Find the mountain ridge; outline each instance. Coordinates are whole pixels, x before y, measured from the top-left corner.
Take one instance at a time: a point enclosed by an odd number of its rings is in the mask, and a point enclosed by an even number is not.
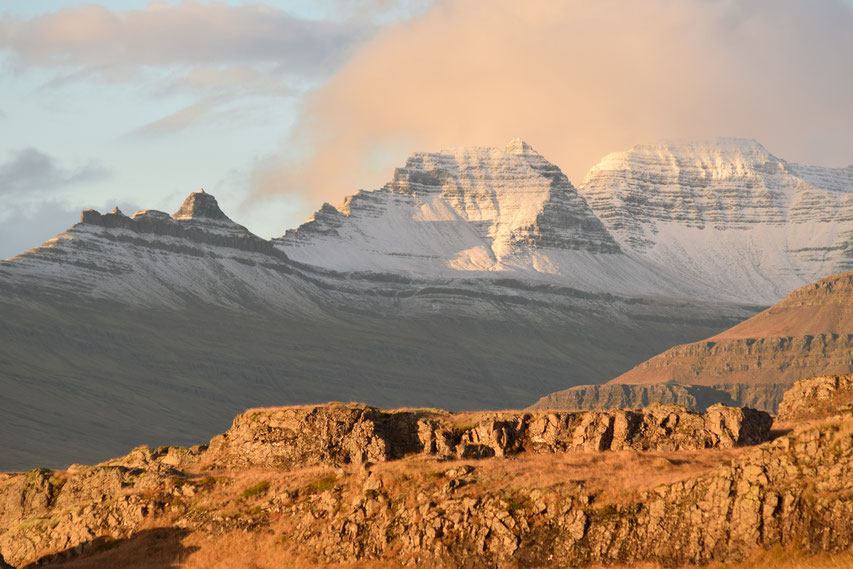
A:
[[[853,271],[829,276],[791,292],[780,302],[729,329],[698,342],[676,346],[638,365],[603,385],[577,386],[544,396],[530,408],[537,409],[591,409],[608,407],[635,407],[638,403],[675,402],[702,410],[710,403],[735,402],[775,413],[781,401],[783,392],[795,382],[809,377],[850,373],[853,366]],[[702,396],[705,403],[697,402]]]
[[[507,147],[416,154],[385,188],[349,197],[348,211],[322,207],[314,231],[292,233],[289,240],[265,240],[228,219],[208,193],[194,192],[173,215],[153,210],[83,214],[81,223],[32,251],[0,264],[0,389],[0,413],[15,420],[0,436],[0,469],[36,463],[59,464],[73,456],[90,461],[128,445],[177,443],[211,434],[237,410],[262,404],[298,404],[334,399],[357,400],[388,407],[431,406],[455,409],[529,405],[544,393],[574,385],[607,381],[671,346],[710,337],[755,314],[777,287],[740,287],[733,272],[705,282],[706,265],[667,266],[632,249],[556,167],[521,140]],[[749,265],[751,280],[773,283],[779,271]],[[784,246],[764,239],[755,246],[774,246],[775,256],[787,259]],[[819,231],[815,244],[828,247],[827,234]],[[710,241],[705,256],[715,254],[720,244]],[[803,264],[804,274],[823,264]]]

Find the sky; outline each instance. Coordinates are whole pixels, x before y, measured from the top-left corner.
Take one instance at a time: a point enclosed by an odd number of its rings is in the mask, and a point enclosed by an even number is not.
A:
[[[263,237],[277,236],[303,222],[326,201],[336,204],[356,190],[380,188],[412,152],[470,145],[499,147],[519,136],[564,170],[575,185],[606,153],[665,138],[747,137],[757,139],[774,154],[789,161],[840,167],[853,164],[853,2],[842,0],[525,0],[329,0],[272,2],[3,0],[0,4],[0,259],[19,254],[73,225],[83,208],[175,211],[187,194],[200,188],[214,194],[228,215]]]

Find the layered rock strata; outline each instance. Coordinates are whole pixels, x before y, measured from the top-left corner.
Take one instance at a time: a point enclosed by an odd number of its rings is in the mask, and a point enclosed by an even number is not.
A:
[[[774,384],[755,384],[743,383],[708,385],[696,385],[668,382],[638,385],[615,383],[599,385],[581,385],[549,394],[541,398],[528,409],[535,410],[553,409],[558,410],[581,411],[596,409],[632,409],[654,404],[671,404],[678,405],[701,412],[716,404],[735,406],[741,405],[770,413],[776,414],[784,393],[792,385],[788,383]]]

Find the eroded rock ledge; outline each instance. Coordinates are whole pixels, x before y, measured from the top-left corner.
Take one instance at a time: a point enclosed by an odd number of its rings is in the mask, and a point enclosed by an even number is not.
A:
[[[223,465],[244,467],[259,466],[292,468],[297,465],[328,464],[337,466],[355,462],[378,462],[397,459],[412,453],[423,453],[444,458],[482,458],[526,453],[625,450],[684,450],[731,447],[758,444],[768,439],[772,419],[766,412],[715,405],[702,414],[675,405],[655,405],[639,411],[616,410],[584,412],[501,412],[456,414],[435,410],[387,411],[356,405],[301,407],[250,411],[236,417],[231,430],[211,440],[208,459]]]

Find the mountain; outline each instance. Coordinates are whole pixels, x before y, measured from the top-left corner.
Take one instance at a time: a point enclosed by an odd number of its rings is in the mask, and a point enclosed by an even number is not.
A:
[[[613,383],[644,384],[670,381],[703,385],[744,383],[761,384],[790,383],[807,377],[848,372],[853,364],[853,271],[831,276],[793,291],[779,303],[734,327],[703,341],[673,348],[614,379]]]
[[[372,271],[398,274],[479,278],[501,277],[548,282],[594,292],[635,295],[660,293],[683,297],[697,297],[698,287],[624,252],[562,172],[520,139],[513,139],[504,150],[493,148],[462,148],[414,154],[403,167],[396,170],[392,181],[379,190],[357,193],[346,198],[339,209],[326,203],[309,221],[274,241],[277,248],[295,260],[341,271]]]
[[[148,209],[134,214],[83,212],[80,223],[41,246],[0,264],[0,413],[8,422],[0,436],[0,469],[99,460],[137,444],[188,444],[220,430],[234,413],[253,406],[356,400],[387,407],[428,406],[462,409],[524,407],[544,394],[573,385],[603,383],[671,346],[715,335],[781,298],[781,287],[802,285],[845,263],[849,221],[843,216],[850,191],[848,171],[794,166],[777,160],[786,173],[775,173],[754,143],[722,141],[670,147],[669,153],[644,151],[648,158],[623,165],[609,157],[576,189],[561,171],[525,143],[514,139],[505,149],[469,148],[414,154],[383,189],[352,195],[338,208],[325,204],[310,221],[274,240],[263,240],[227,217],[209,193],[194,192],[173,215]],[[780,213],[769,223],[737,217],[738,210],[770,193]],[[809,224],[816,228],[797,249],[777,235],[803,236]],[[721,266],[719,259],[745,264],[742,270]],[[808,196],[812,205],[793,209]],[[772,229],[774,238],[757,238]]]
[[[652,402],[676,402],[700,409],[717,402],[747,404],[775,412],[785,390],[798,380],[814,376],[849,373],[853,368],[853,271],[830,276],[791,292],[781,302],[727,330],[702,341],[674,347],[642,363],[603,386],[578,386],[546,396],[535,404],[533,408],[561,408],[584,409],[605,406],[631,407]],[[705,393],[701,403],[688,398],[695,392]]]
[[[776,157],[755,141],[738,139],[717,139],[709,141],[682,141],[637,146],[628,151],[610,154],[591,170],[578,190],[624,250],[635,253],[683,277],[703,282],[716,298],[724,291],[732,297],[756,303],[773,304],[788,292],[826,275],[853,269],[853,167],[838,169],[795,165]]]
[[[514,274],[490,273],[488,277],[337,271],[294,261],[272,241],[263,240],[228,218],[209,193],[195,192],[173,215],[148,209],[134,214],[83,212],[80,223],[44,245],[0,264],[0,410],[5,422],[0,437],[0,469],[66,464],[73,460],[97,461],[139,444],[187,444],[220,430],[233,414],[251,406],[321,402],[331,399],[358,400],[384,406],[421,405],[459,409],[525,406],[541,394],[571,382],[603,381],[679,341],[704,337],[752,314],[753,308],[718,302],[691,302],[681,299],[595,293],[545,280],[523,279]]]
[[[465,148],[413,155],[383,189],[351,195],[337,208],[326,203],[309,221],[275,241],[277,248],[296,260],[338,270],[365,270],[422,275],[495,274],[554,282],[591,291],[624,294],[650,294],[767,306],[779,300],[789,291],[828,274],[853,269],[853,167],[842,169],[798,166],[775,157],[755,141],[736,139],[672,142],[641,146],[605,157],[576,189],[558,169],[518,138],[502,150],[491,148]]]

